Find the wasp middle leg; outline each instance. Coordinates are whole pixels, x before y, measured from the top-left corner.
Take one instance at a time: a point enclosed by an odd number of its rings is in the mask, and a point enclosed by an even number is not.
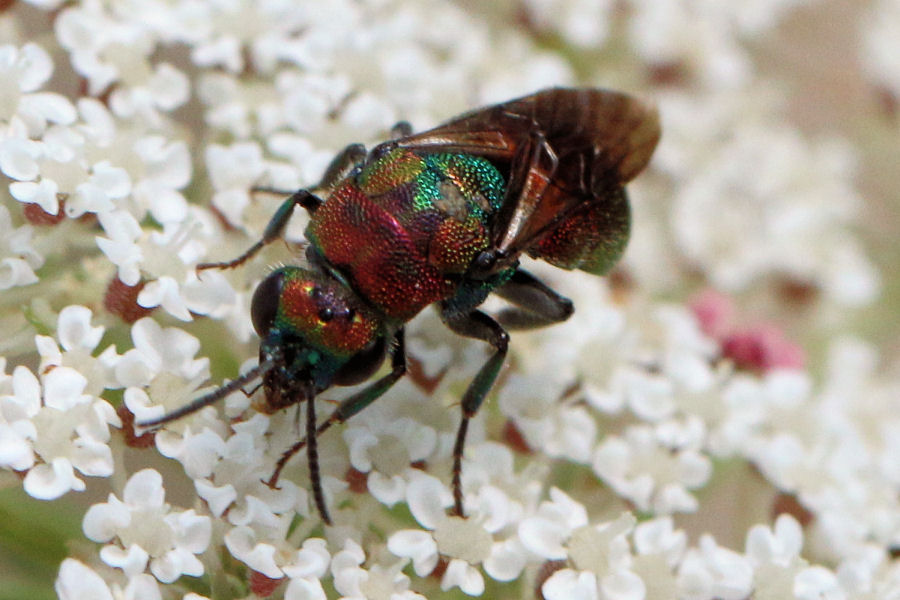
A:
[[[458,515],[464,517],[463,496],[461,479],[463,451],[470,419],[476,414],[488,392],[492,388],[507,354],[509,335],[499,323],[485,313],[478,310],[462,315],[451,310],[445,304],[442,308],[441,316],[447,326],[458,334],[488,342],[496,350],[478,372],[466,390],[461,401],[462,416],[453,451],[453,464],[452,487],[454,499],[454,512]]]

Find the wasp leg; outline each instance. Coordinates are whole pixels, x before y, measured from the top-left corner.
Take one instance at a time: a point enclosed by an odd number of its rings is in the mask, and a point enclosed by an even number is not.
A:
[[[495,290],[495,293],[516,306],[515,308],[506,308],[497,315],[497,319],[502,326],[508,329],[530,329],[542,327],[567,320],[575,310],[572,301],[556,292],[526,271],[520,269],[515,272],[510,280]]]
[[[315,190],[330,190],[339,182],[346,178],[356,166],[364,160],[367,154],[365,146],[356,142],[347,146],[331,160]]]
[[[318,449],[316,428],[315,395],[313,391],[305,396],[307,405],[306,418],[307,460],[310,479],[312,485],[314,500],[317,508],[324,523],[331,525],[332,523],[325,501],[318,461]]]
[[[328,430],[332,425],[342,423],[368,406],[381,396],[407,372],[404,329],[400,328],[394,336],[390,351],[392,368],[391,372],[342,401],[326,420],[316,427],[314,418],[310,423],[310,413],[314,413],[312,408],[307,408],[307,429],[306,436],[284,451],[279,459],[271,476],[265,483],[275,489],[281,472],[289,460],[299,451],[307,446],[311,482],[317,508],[325,523],[332,524],[325,505],[317,459],[314,440]],[[310,456],[310,452],[316,454],[315,460]],[[312,397],[307,403],[314,404]]]
[[[391,139],[395,140],[412,135],[413,131],[412,125],[407,121],[399,121],[391,128],[390,133]]]
[[[481,368],[469,385],[461,401],[462,416],[453,451],[453,466],[452,485],[454,500],[454,512],[458,515],[464,517],[462,486],[461,482],[462,462],[465,440],[470,419],[476,414],[484,399],[496,380],[507,353],[509,335],[500,324],[483,312],[475,310],[464,316],[452,312],[444,306],[441,315],[446,325],[452,330],[460,335],[486,341],[495,348],[495,352]]]
[[[323,201],[306,189],[302,189],[295,192],[284,201],[267,225],[262,238],[241,255],[230,261],[207,263],[201,263],[196,266],[196,270],[219,269],[225,269],[237,267],[251,258],[265,246],[281,236],[291,216],[296,205],[302,206],[312,213]]]
[[[197,270],[234,268],[244,263],[260,251],[264,246],[281,237],[295,207],[300,205],[311,214],[324,202],[316,192],[329,192],[338,182],[342,180],[365,158],[366,150],[362,144],[350,144],[339,153],[328,166],[320,182],[313,190],[301,189],[291,193],[278,209],[268,223],[261,239],[254,244],[245,252],[231,261],[197,264]],[[272,188],[256,187],[252,191],[286,195],[286,193]]]

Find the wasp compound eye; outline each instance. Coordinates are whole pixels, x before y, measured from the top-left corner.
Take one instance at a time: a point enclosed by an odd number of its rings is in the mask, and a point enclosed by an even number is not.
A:
[[[254,293],[251,304],[251,316],[254,329],[260,337],[265,337],[272,327],[277,315],[283,284],[284,275],[283,271],[275,271],[269,275],[259,284]]]

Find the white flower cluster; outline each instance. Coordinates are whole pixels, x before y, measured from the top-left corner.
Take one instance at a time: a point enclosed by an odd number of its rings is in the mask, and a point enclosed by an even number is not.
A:
[[[895,98],[900,97],[900,55],[897,51],[897,39],[894,33],[900,24],[900,6],[890,0],[878,0],[869,8],[868,13],[862,21],[861,34],[864,47],[861,58],[867,72],[876,84],[880,85]]]
[[[802,135],[756,70],[749,38],[768,35],[800,0],[747,0],[742,2],[531,0],[503,3],[390,0],[123,0],[28,0],[0,10],[0,169],[8,183],[0,214],[0,481],[42,501],[67,502],[74,491],[108,499],[89,507],[80,523],[86,538],[58,568],[59,598],[131,599],[281,597],[291,600],[421,600],[457,590],[468,596],[590,600],[742,600],[746,598],[900,600],[900,382],[879,364],[879,350],[853,337],[835,340],[818,372],[768,352],[783,339],[754,333],[729,337],[687,308],[684,291],[699,279],[725,292],[742,293],[777,275],[816,288],[820,305],[845,310],[874,300],[880,280],[853,231],[861,213],[854,149],[840,138]],[[578,310],[567,323],[513,337],[507,369],[470,429],[461,472],[466,519],[452,513],[451,470],[461,394],[485,360],[483,345],[451,336],[428,310],[408,326],[409,374],[365,412],[320,437],[319,470],[334,526],[321,524],[302,457],[288,462],[276,489],[265,484],[281,455],[301,436],[293,409],[262,415],[241,391],[148,435],[133,423],[158,418],[254,363],[249,300],[268,263],[297,260],[305,218],[297,214],[285,237],[237,269],[196,271],[197,263],[232,259],[260,238],[280,198],[250,190],[257,186],[289,190],[311,184],[345,143],[374,142],[402,118],[422,128],[488,101],[500,101],[544,87],[576,84],[624,87],[657,99],[665,132],[653,166],[636,184],[634,239],[623,269],[607,280],[530,263],[528,268],[573,300]],[[895,90],[887,30],[874,25],[861,32],[869,72]],[[349,391],[329,390],[318,404],[321,415]],[[893,14],[888,2],[875,2],[872,14]]]
[[[862,201],[853,183],[856,173],[856,157],[851,146],[837,138],[810,140],[788,123],[773,122],[768,94],[757,89],[718,92],[698,107],[698,99],[678,92],[661,96],[662,111],[671,121],[659,150],[658,166],[674,178],[684,179],[675,192],[669,219],[674,243],[687,262],[704,273],[717,288],[732,291],[743,290],[765,276],[777,276],[817,288],[831,301],[844,306],[862,305],[873,301],[879,292],[879,276],[854,237],[847,234],[860,217]]]

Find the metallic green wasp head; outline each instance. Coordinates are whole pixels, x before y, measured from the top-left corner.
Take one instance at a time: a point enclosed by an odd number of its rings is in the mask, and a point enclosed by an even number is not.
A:
[[[266,411],[270,412],[308,398],[333,385],[352,385],[368,379],[383,362],[386,352],[386,339],[382,322],[376,314],[362,302],[353,290],[343,282],[324,273],[293,267],[283,267],[272,272],[259,284],[252,298],[251,313],[254,327],[261,338],[260,351],[260,364],[269,362],[274,366],[263,376],[266,392]]]

